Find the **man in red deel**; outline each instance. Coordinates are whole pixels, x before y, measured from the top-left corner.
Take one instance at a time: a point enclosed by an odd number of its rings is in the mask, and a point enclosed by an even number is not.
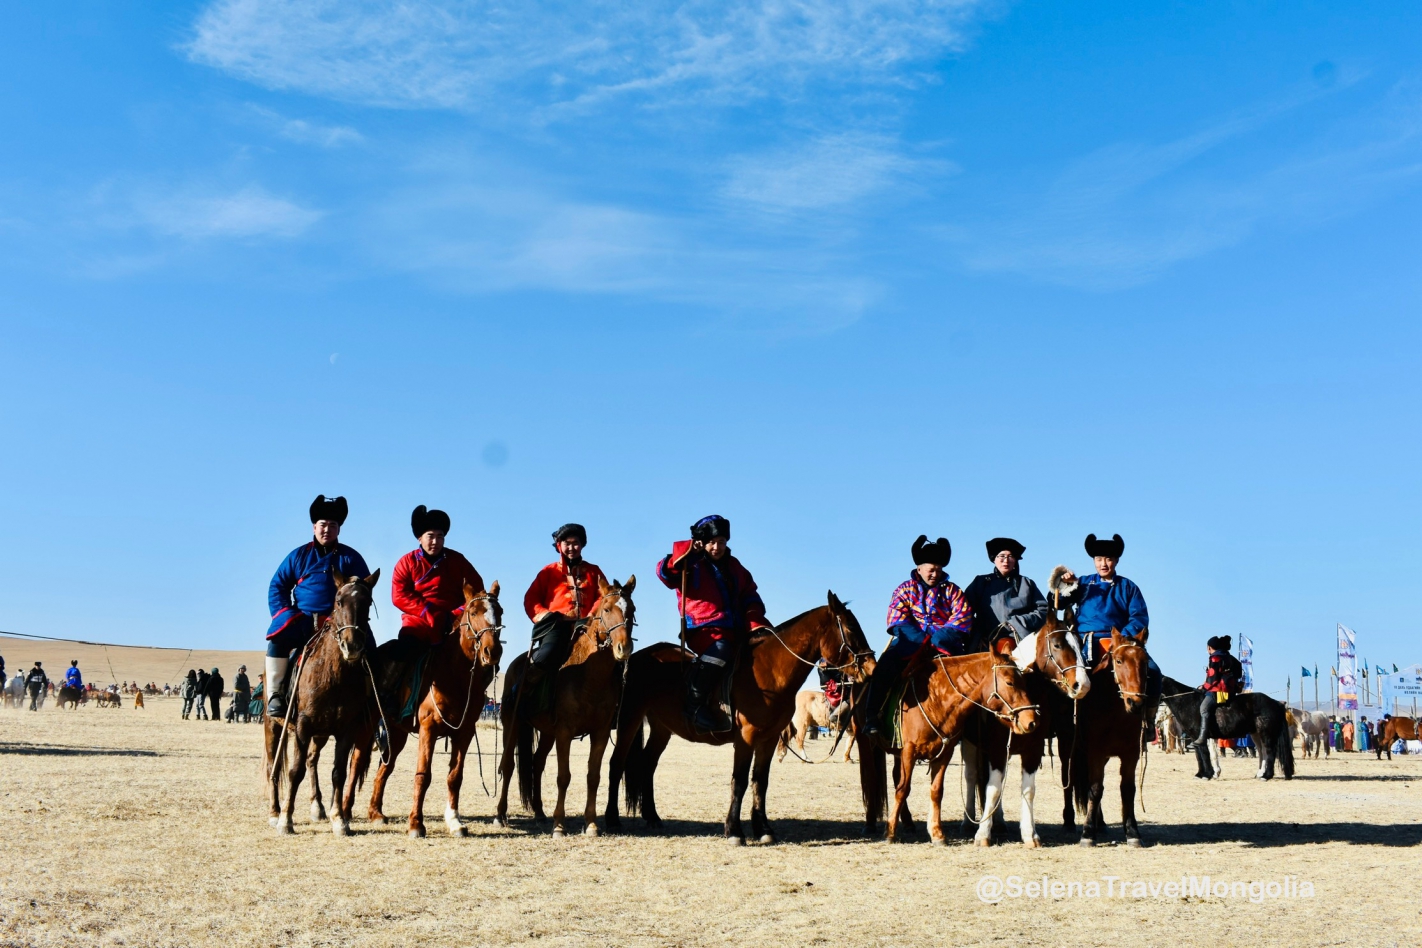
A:
[[[532,648],[526,681],[532,685],[563,665],[570,655],[575,623],[591,615],[599,600],[599,587],[607,581],[599,567],[583,559],[582,552],[587,542],[587,531],[579,523],[567,523],[551,534],[560,559],[540,569],[524,597],[525,611],[533,623]]]

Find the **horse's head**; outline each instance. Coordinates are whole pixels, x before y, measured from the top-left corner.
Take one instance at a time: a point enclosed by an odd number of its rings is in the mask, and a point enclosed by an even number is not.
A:
[[[1134,637],[1122,635],[1113,627],[1108,652],[1108,660],[1127,711],[1134,712],[1142,706],[1146,697],[1147,667],[1147,656],[1145,645],[1149,631],[1143,629],[1139,635]]]
[[[490,668],[497,667],[501,659],[502,649],[499,634],[503,627],[503,613],[499,598],[499,584],[496,580],[488,590],[478,592],[466,581],[463,586],[465,605],[461,615],[459,627],[460,647],[470,661]]]
[[[827,593],[827,606],[833,621],[832,633],[821,637],[821,656],[829,667],[843,669],[847,677],[855,681],[863,681],[872,673],[875,663],[873,649],[869,645],[857,618],[832,590]]]
[[[1019,664],[1026,659],[1029,665],[1050,679],[1071,698],[1079,700],[1089,691],[1090,681],[1078,640],[1066,622],[1058,620],[1053,609],[1049,614],[1044,624],[1035,634],[1034,654],[1018,656]]]
[[[1013,732],[1020,735],[1030,734],[1036,729],[1039,706],[1034,704],[1026,689],[1024,673],[1012,656],[1017,644],[1013,638],[1005,637],[997,640],[992,647],[990,676],[983,683],[982,705],[1010,726]]]
[[[373,589],[381,575],[378,568],[373,574],[367,577],[346,577],[339,573],[333,573],[336,589],[336,596],[328,624],[339,647],[342,660],[349,664],[362,661],[367,643],[372,637],[369,626],[369,616],[373,598]]]
[[[634,574],[624,583],[599,581],[599,600],[588,620],[587,632],[595,637],[596,647],[601,649],[610,647],[614,659],[619,662],[626,661],[632,653],[632,630],[635,624],[635,606],[631,597],[636,585],[636,578]]]

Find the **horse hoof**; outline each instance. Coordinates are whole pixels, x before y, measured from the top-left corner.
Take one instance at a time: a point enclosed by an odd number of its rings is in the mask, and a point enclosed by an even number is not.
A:
[[[584,835],[591,837],[599,837],[601,834],[596,822],[589,822],[585,828]]]
[[[772,833],[764,833],[759,839],[760,844],[773,844],[777,841]]]
[[[740,836],[729,836],[725,838],[726,845],[737,847],[745,845],[745,839]]]
[[[978,847],[990,848],[992,844],[990,837],[974,837],[974,845]]]
[[[1140,838],[1127,838],[1126,842],[1127,848],[1140,848],[1142,845]]]
[[[408,830],[408,836],[411,838],[424,838],[426,834],[424,827],[416,827]]]
[[[310,809],[311,819],[313,823],[325,822],[327,819],[327,814],[323,807],[313,803]]]
[[[946,838],[936,837],[930,839],[930,845],[937,847],[946,847],[947,843]]]
[[[279,823],[277,828],[280,835],[294,835],[294,826],[288,823]]]
[[[1095,845],[1095,841],[1088,838],[1084,838],[1079,841],[1078,845],[1082,847],[1092,847]]]
[[[281,821],[279,816],[270,816],[269,819],[269,825],[273,828],[279,828]]]
[[[1035,835],[1029,839],[1024,841],[1024,847],[1030,849],[1041,848],[1042,844],[1040,838]]]
[[[555,839],[560,839],[565,837],[565,830],[561,827],[555,827],[552,832],[552,837]]]
[[[373,815],[369,817],[369,822],[374,826],[382,826],[387,825],[387,820],[385,816],[381,815]]]
[[[331,823],[333,834],[338,837],[345,837],[350,835],[350,829],[341,821],[332,819]]]

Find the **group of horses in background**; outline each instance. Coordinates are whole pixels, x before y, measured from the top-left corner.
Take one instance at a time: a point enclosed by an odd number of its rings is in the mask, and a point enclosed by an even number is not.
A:
[[[1063,825],[1072,831],[1081,818],[1081,844],[1093,845],[1106,829],[1102,808],[1107,762],[1119,760],[1122,824],[1128,846],[1141,844],[1134,808],[1138,766],[1147,744],[1146,635],[1110,635],[1086,655],[1070,622],[1055,617],[1019,643],[1004,638],[990,652],[956,657],[926,655],[908,668],[890,727],[863,738],[869,710],[858,700],[876,660],[857,618],[832,591],[823,605],[748,637],[730,675],[722,700],[734,723],[728,732],[695,731],[684,711],[685,680],[694,655],[678,644],[662,642],[633,651],[635,576],[624,583],[603,583],[590,617],[577,623],[571,658],[537,686],[527,682],[528,656],[518,656],[505,675],[499,715],[503,727],[496,822],[508,825],[508,796],[516,779],[522,804],[540,825],[546,821],[541,788],[546,759],[557,749],[557,798],[551,822],[554,836],[567,834],[572,740],[589,737],[583,833],[622,829],[624,815],[639,815],[651,832],[663,828],[656,800],[657,767],[671,739],[732,747],[731,792],[722,832],[729,843],[774,842],[778,836],[766,813],[770,767],[792,734],[802,740],[811,720],[861,735],[859,769],[867,833],[901,841],[916,826],[907,804],[916,763],[927,763],[929,784],[928,837],[935,844],[945,843],[941,807],[947,766],[961,744],[966,771],[965,814],[978,845],[990,845],[1009,759],[1016,755],[1022,766],[1020,833],[1024,846],[1041,846],[1034,815],[1036,776],[1048,754],[1060,759]],[[382,825],[384,792],[397,758],[411,735],[419,735],[408,833],[425,836],[423,812],[436,742],[447,737],[451,751],[444,822],[450,835],[467,835],[458,804],[469,746],[502,657],[503,614],[497,582],[487,592],[465,588],[465,603],[452,630],[434,649],[408,725],[376,700],[378,655],[370,655],[369,612],[379,571],[368,577],[337,577],[336,605],[295,666],[289,715],[264,722],[271,825],[289,834],[299,784],[312,771],[312,820],[328,819],[314,771],[323,747],[333,741],[331,826],[336,835],[349,835],[355,796],[374,758],[380,757],[367,816]],[[1218,707],[1215,724],[1222,737],[1251,735],[1260,749],[1259,777],[1293,776],[1292,746],[1282,705],[1264,695],[1241,695]],[[816,666],[836,671],[847,683],[847,705],[832,722],[799,691]],[[1196,732],[1204,693],[1166,677],[1163,700],[1188,734]],[[608,758],[606,803],[599,826],[597,805],[604,756]],[[390,740],[385,751],[375,745],[376,728],[383,719]],[[741,819],[748,790],[751,798],[749,826]]]

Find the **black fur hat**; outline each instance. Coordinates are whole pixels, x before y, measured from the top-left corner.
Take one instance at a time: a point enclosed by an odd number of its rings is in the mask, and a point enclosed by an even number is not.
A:
[[[728,541],[731,536],[729,520],[719,515],[711,515],[698,520],[690,529],[691,535],[694,540],[707,541],[720,536]]]
[[[1207,641],[1207,647],[1214,650],[1229,652],[1232,646],[1232,635],[1210,637]]]
[[[1122,556],[1124,549],[1124,542],[1119,534],[1115,534],[1111,540],[1098,540],[1095,534],[1089,534],[1084,543],[1086,554],[1091,557],[1104,556],[1118,559]]]
[[[561,526],[552,534],[552,538],[555,544],[560,542],[570,537],[576,537],[583,545],[587,545],[587,532],[583,525],[575,523],[568,523]]]
[[[312,525],[321,520],[333,521],[343,525],[348,515],[348,507],[346,499],[342,496],[331,498],[319,494],[311,505],[309,511]]]
[[[448,533],[451,525],[449,515],[440,509],[430,510],[423,505],[419,505],[413,510],[411,516],[411,528],[414,535],[417,539],[430,530],[436,530]]]
[[[935,542],[929,544],[927,535],[921,535],[912,543],[911,552],[915,566],[927,563],[933,563],[941,568],[947,566],[951,559],[952,554],[951,545],[946,538],[941,537]]]
[[[1004,537],[998,537],[987,541],[986,546],[987,554],[990,560],[994,560],[999,553],[1005,551],[1011,552],[1016,557],[1021,558],[1026,548],[1015,539]]]

